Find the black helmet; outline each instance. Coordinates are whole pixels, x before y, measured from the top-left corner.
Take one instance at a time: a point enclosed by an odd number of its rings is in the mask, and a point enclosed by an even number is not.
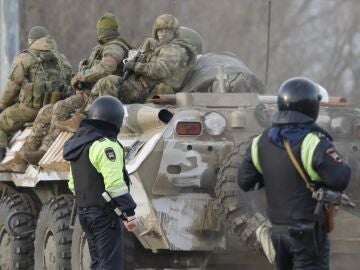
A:
[[[89,109],[88,118],[89,119],[99,120],[114,125],[118,130],[122,126],[124,115],[124,109],[123,105],[117,98],[110,96],[103,96],[96,99],[92,104]]]
[[[316,120],[319,112],[319,108],[320,102],[321,97],[319,92],[319,88],[317,84],[309,79],[302,77],[295,77],[287,80],[280,86],[277,101],[279,111],[295,111],[300,112],[306,115],[315,120]]]

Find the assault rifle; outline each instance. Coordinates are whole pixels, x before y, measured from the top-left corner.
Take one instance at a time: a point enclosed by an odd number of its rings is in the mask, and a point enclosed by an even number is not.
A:
[[[128,61],[132,61],[139,62],[143,61],[143,60],[145,56],[144,53],[140,50],[132,50],[130,52],[129,50],[129,55],[125,60],[124,58],[123,62],[125,65]],[[124,73],[123,78],[124,81],[128,79],[134,72],[133,70],[125,69]]]
[[[94,83],[89,82],[85,82],[77,81],[75,85],[75,88],[78,90],[88,90],[92,89],[92,88],[94,85]]]
[[[349,196],[341,192],[330,190],[325,188],[321,188],[313,192],[312,197],[318,201],[316,208],[314,212],[315,215],[318,215],[323,208],[326,203],[335,205],[339,205],[348,206],[353,208],[356,207],[355,203],[354,203],[350,200]]]

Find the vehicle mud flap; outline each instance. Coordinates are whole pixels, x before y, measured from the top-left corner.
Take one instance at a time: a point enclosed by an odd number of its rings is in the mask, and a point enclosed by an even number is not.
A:
[[[41,210],[39,216],[35,236],[35,269],[71,269],[71,248],[72,230],[69,228],[70,218],[73,202],[73,195],[59,195],[61,196],[52,197],[47,201],[46,201]]]
[[[86,270],[90,269],[91,259],[85,234],[81,227],[78,217],[76,217],[75,225],[74,226],[72,238],[71,257],[71,262],[72,270]],[[124,228],[124,239],[123,252],[124,252],[123,256],[124,260],[123,265],[123,270],[135,270],[135,242],[136,240],[133,234],[127,232]]]
[[[221,166],[217,176],[217,181],[215,189],[215,193],[217,198],[217,213],[226,231],[235,236],[236,240],[252,249],[261,252],[261,245],[256,236],[256,230],[267,221],[265,217],[265,196],[263,191],[259,191],[246,193],[241,190],[237,182],[237,168],[239,163],[245,155],[247,147],[251,144],[251,137],[236,147],[225,159]]]
[[[32,200],[27,194],[16,194],[12,195],[6,195],[1,198],[0,203],[0,269],[34,269],[34,261],[33,257],[34,253],[34,234],[36,225],[36,221],[38,212],[34,202]]]

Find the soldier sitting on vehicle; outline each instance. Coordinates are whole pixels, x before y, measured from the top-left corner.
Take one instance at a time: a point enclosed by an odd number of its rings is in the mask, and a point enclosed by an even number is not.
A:
[[[101,79],[95,88],[106,89],[118,89],[119,93],[119,98],[124,104],[135,103],[142,103],[155,92],[157,85],[167,86],[169,92],[175,93],[180,90],[186,77],[196,62],[196,49],[188,40],[184,39],[180,36],[180,24],[174,15],[164,14],[156,18],[153,27],[153,39],[147,39],[150,49],[143,57],[135,57],[125,62],[124,69],[134,73],[127,78],[122,78],[118,76],[108,76],[107,78]]]
[[[50,103],[54,103],[58,100],[66,97],[69,93],[72,69],[70,64],[66,57],[58,52],[55,40],[49,35],[47,30],[41,26],[36,26],[31,28],[28,34],[28,42],[29,48],[16,55],[9,73],[9,79],[5,88],[4,94],[0,103],[0,161],[5,158],[9,135],[21,128],[26,123],[34,120],[40,108],[45,105]]]
[[[22,163],[25,161],[31,164],[37,164],[38,162],[64,128],[73,126],[77,126],[81,119],[77,113],[75,117],[70,116],[77,111],[82,110],[93,100],[100,95],[111,95],[117,97],[117,91],[110,92],[113,89],[99,89],[98,87],[94,90],[90,90],[100,78],[105,78],[111,74],[122,76],[123,70],[123,60],[128,56],[128,51],[131,47],[128,42],[121,37],[118,30],[118,22],[114,15],[110,13],[105,13],[98,21],[96,25],[98,42],[99,44],[93,48],[89,58],[80,62],[79,67],[79,72],[72,78],[71,83],[74,89],[76,89],[76,94],[54,105],[53,108],[48,108],[38,115],[34,123],[32,132],[28,137],[22,149],[17,153],[15,162]]]

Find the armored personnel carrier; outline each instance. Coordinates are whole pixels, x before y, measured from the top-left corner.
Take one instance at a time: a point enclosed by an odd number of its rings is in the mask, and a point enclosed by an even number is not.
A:
[[[125,248],[125,269],[146,268],[184,268],[226,265],[226,269],[274,269],[262,254],[259,243],[256,238],[256,232],[266,221],[264,210],[264,196],[260,190],[249,195],[241,192],[236,182],[236,169],[251,138],[269,125],[271,115],[275,109],[275,98],[248,92],[260,92],[259,83],[251,73],[237,71],[241,79],[232,85],[228,79],[237,77],[224,65],[216,78],[200,84],[190,77],[183,92],[172,95],[157,96],[148,104],[134,104],[126,106],[126,118],[118,138],[126,148],[126,165],[132,182],[130,191],[137,204],[136,215],[139,221],[138,227],[134,234],[126,235]],[[69,165],[62,159],[62,145],[73,134],[62,132],[37,166],[29,166],[23,174],[0,172],[0,269],[90,269],[90,259],[85,236],[78,222],[74,220],[73,196],[67,187]],[[334,132],[338,145],[354,169],[353,179],[349,192],[355,200],[359,200],[359,187],[356,155],[359,148],[359,110],[344,105],[345,103],[329,101],[321,110],[319,123]],[[334,258],[353,258],[360,245],[359,213],[340,210],[337,229],[333,235]],[[6,159],[11,159],[14,152],[20,148],[32,128],[28,127],[14,135]],[[344,229],[344,225],[351,226],[355,232]],[[342,266],[335,269],[354,269]]]

